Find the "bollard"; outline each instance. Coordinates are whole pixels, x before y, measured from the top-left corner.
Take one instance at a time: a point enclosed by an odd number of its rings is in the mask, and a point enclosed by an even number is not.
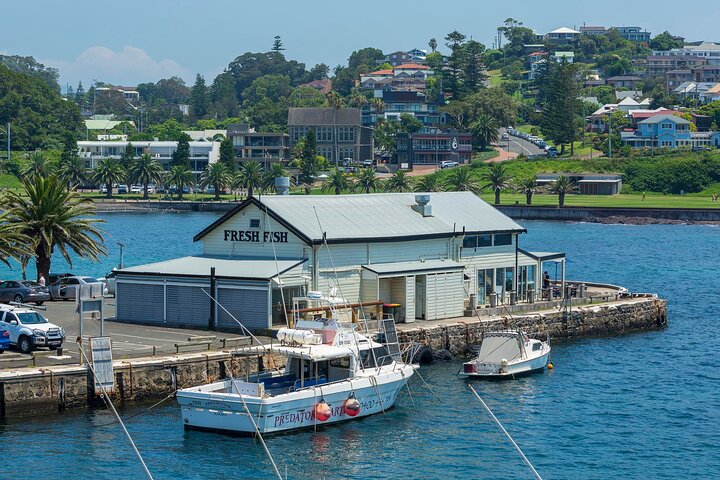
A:
[[[494,293],[490,295],[490,306],[491,308],[495,308],[497,307],[498,299],[497,295],[498,294]]]
[[[527,302],[530,304],[534,304],[535,302],[535,291],[533,290],[529,290],[527,293]]]
[[[59,357],[63,356],[63,349],[60,345],[60,347],[57,347],[56,351],[56,355]]]
[[[510,294],[510,301],[509,299],[510,305],[516,305],[517,303],[517,294],[515,291],[511,291]]]

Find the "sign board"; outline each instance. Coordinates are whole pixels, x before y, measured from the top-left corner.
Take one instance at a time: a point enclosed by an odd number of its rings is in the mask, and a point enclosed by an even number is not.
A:
[[[110,337],[91,337],[90,340],[92,363],[96,378],[94,383],[95,395],[103,394],[103,387],[107,393],[112,393],[114,388],[114,375],[112,358],[111,341]]]
[[[98,312],[98,313],[103,311],[103,299],[96,299],[94,300],[81,300],[80,303],[81,309],[81,313],[89,313]]]
[[[405,170],[409,169],[409,163],[401,163],[400,169]]]

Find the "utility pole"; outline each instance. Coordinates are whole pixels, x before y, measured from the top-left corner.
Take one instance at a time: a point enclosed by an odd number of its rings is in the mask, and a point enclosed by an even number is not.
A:
[[[609,118],[608,131],[608,143],[609,141],[608,156],[610,158],[612,158],[612,113],[611,111],[608,117]]]

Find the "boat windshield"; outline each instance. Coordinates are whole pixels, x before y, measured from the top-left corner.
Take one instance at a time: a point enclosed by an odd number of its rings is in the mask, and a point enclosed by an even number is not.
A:
[[[372,349],[362,350],[360,352],[360,356],[362,364],[365,368],[372,368],[389,365],[394,361],[384,346],[380,346]]]

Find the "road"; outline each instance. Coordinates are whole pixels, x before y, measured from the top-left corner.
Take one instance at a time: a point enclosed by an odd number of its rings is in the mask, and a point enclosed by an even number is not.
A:
[[[165,327],[128,324],[105,320],[104,335],[112,337],[113,359],[151,356],[154,348],[156,354],[174,354],[176,350],[174,344],[187,341],[190,336],[217,336],[213,348],[217,350],[222,348],[220,339],[238,337],[239,334],[215,332],[205,330],[183,329]],[[79,335],[79,320],[75,310],[75,301],[54,301],[45,303],[46,311],[38,310],[51,322],[64,328],[67,337],[63,345],[63,354],[73,357],[66,363],[76,363],[79,359],[79,349],[76,341]],[[86,314],[83,321],[83,345],[89,345],[89,337],[100,336],[100,320],[91,318]],[[30,355],[17,356],[17,351],[13,347],[9,352],[0,356],[0,362],[4,357],[18,357],[17,363],[31,364]],[[115,317],[115,299],[107,297],[105,301],[106,317]],[[181,350],[185,351],[196,351],[208,348],[204,345]],[[45,347],[38,351],[48,351]],[[14,360],[12,366],[18,366]],[[48,364],[44,359],[42,364]],[[266,341],[265,337],[259,340]],[[0,363],[0,369],[4,368]]]
[[[509,140],[500,140],[497,145],[507,151],[508,149],[508,142],[510,152],[527,156],[541,155],[546,153],[543,149],[530,142],[514,136],[509,136]],[[506,128],[501,128],[500,133],[501,137],[506,132]]]

